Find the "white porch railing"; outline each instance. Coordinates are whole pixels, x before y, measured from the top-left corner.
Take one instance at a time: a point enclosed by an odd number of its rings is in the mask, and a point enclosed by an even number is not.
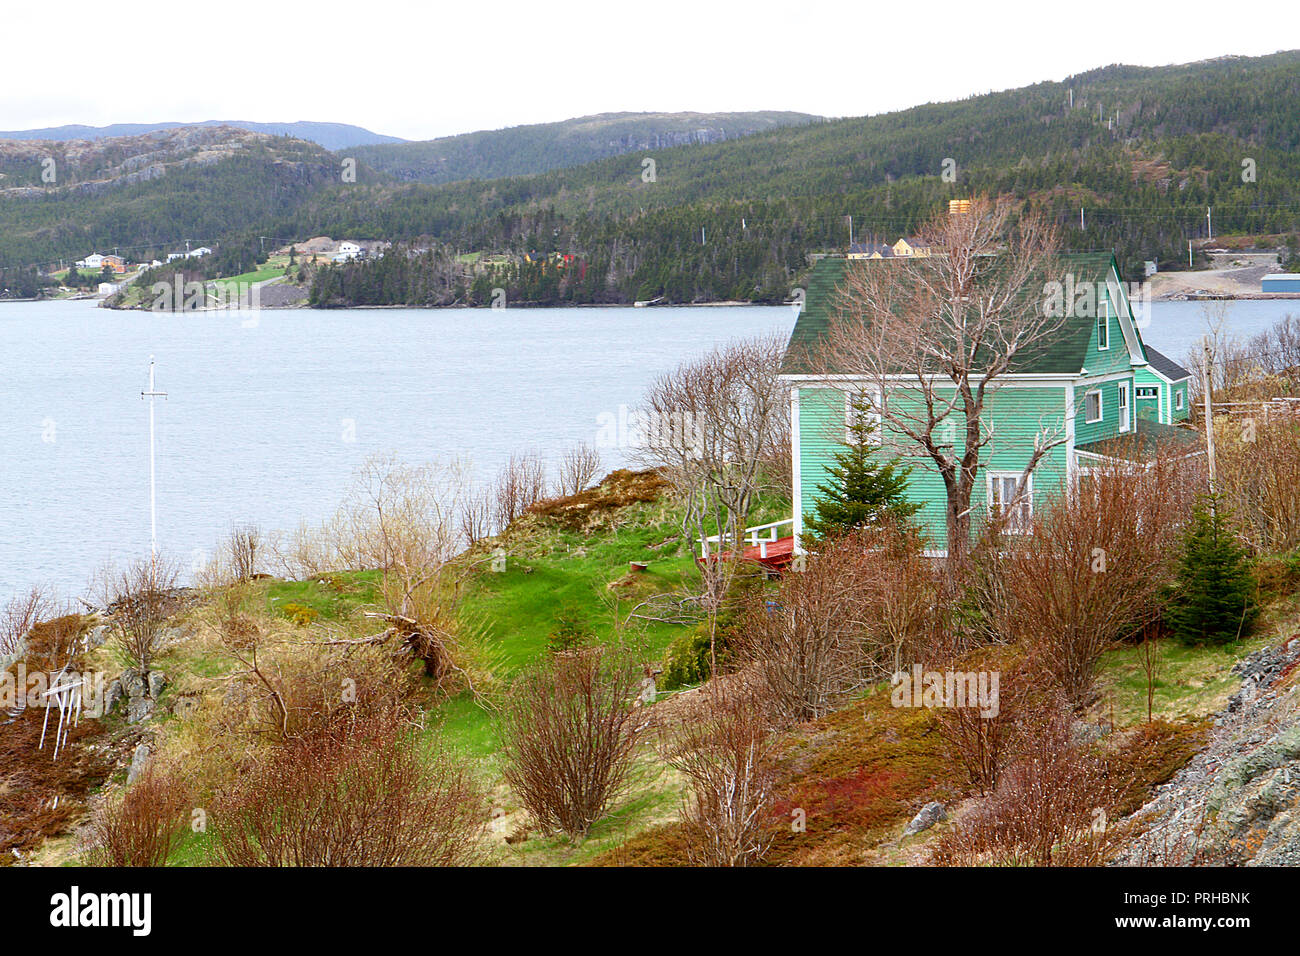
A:
[[[742,533],[746,544],[759,547],[759,558],[767,558],[767,545],[777,541],[780,537],[778,529],[788,525],[792,527],[795,519],[791,518],[766,524],[745,528]],[[707,560],[710,556],[709,544],[714,543],[722,544],[723,535],[714,535],[700,539],[701,547],[701,558]],[[759,537],[761,532],[769,532],[766,536]]]

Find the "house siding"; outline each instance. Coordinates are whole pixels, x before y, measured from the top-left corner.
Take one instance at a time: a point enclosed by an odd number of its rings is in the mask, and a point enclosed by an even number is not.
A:
[[[1035,436],[1048,429],[1062,438],[1065,425],[1066,389],[1060,384],[1027,386],[1006,384],[987,399],[984,419],[994,436],[982,455],[984,466],[976,480],[971,500],[973,533],[977,533],[984,524],[988,506],[988,471],[1021,474],[1032,454]],[[843,448],[847,387],[799,388],[799,451],[801,500],[804,512],[811,512],[819,495],[817,484],[826,484],[833,454]],[[933,549],[942,550],[946,539],[946,490],[942,476],[927,455],[900,453],[909,443],[886,425],[881,430],[886,443],[881,457],[899,455],[902,464],[913,469],[908,477],[908,498],[922,505],[914,519]],[[1065,484],[1069,451],[1064,443],[1048,451],[1035,470],[1033,480],[1033,507],[1039,508],[1059,494]],[[952,415],[955,452],[961,453],[965,426],[964,415]],[[914,397],[895,394],[892,402],[915,401]]]

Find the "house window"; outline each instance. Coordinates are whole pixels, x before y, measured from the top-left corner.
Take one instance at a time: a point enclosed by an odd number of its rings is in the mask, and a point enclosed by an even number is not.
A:
[[[1016,499],[1016,489],[1022,475],[1014,473],[990,473],[988,494],[990,517],[1005,519],[1005,530],[1012,533],[1025,533],[1029,531],[1032,517],[1032,475],[1025,478],[1025,483],[1020,497]]]
[[[1130,426],[1130,404],[1129,400],[1130,386],[1126,381],[1119,384],[1118,399],[1118,431],[1123,432],[1129,431]]]
[[[1185,396],[1184,392],[1180,390],[1175,393],[1175,410],[1182,411],[1184,407],[1184,402]]]
[[[1152,399],[1158,397],[1158,388],[1152,386],[1136,387],[1136,397],[1139,399]]]
[[[845,397],[845,444],[851,444],[856,440],[852,430],[855,424],[864,418],[872,425],[875,431],[872,437],[873,442],[879,443],[881,439],[879,430],[880,418],[874,394],[866,392],[846,392]]]
[[[1102,395],[1100,390],[1090,390],[1085,395],[1085,423],[1092,423],[1100,422],[1103,417]]]
[[[1097,334],[1098,350],[1103,351],[1108,350],[1109,346],[1109,302],[1107,301],[1103,310],[1098,316]]]

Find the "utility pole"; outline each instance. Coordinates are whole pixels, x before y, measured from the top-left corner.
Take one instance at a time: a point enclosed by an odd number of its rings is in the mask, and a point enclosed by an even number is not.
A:
[[[1207,206],[1207,225],[1208,237],[1211,241],[1213,237],[1212,226],[1212,211],[1211,207]]]
[[[1081,206],[1080,213],[1080,225],[1081,231],[1086,231],[1085,220],[1084,207]]]
[[[1212,350],[1209,335],[1203,337],[1204,358],[1202,371],[1203,375],[1204,408],[1207,449],[1207,457],[1209,488],[1212,496],[1215,491],[1215,461],[1214,438],[1212,410],[1211,381]]]
[[[850,242],[849,241],[850,248],[854,245],[853,224],[853,218],[851,214],[848,215],[849,238]]]
[[[1194,268],[1192,242],[1190,239],[1188,242],[1189,265],[1189,269]]]
[[[155,367],[154,358],[151,354],[150,361],[148,391],[141,391],[142,400],[149,398],[150,450],[150,503],[151,525],[151,583],[156,584],[157,574],[156,507],[155,452],[155,398],[160,397],[166,398],[168,393],[155,390]]]

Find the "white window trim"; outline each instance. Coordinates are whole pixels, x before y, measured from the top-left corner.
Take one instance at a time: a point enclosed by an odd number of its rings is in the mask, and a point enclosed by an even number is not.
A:
[[[876,388],[844,392],[844,443],[852,443],[853,437],[851,430],[854,399],[865,398],[870,402],[874,410],[868,416],[875,426],[874,443],[880,445],[883,440],[881,422],[879,392]]]
[[[1109,351],[1109,327],[1110,323],[1109,304],[1109,298],[1104,302],[1104,309],[1102,313],[1098,315],[1097,331],[1098,341],[1098,351]]]
[[[1174,394],[1175,396],[1175,411],[1179,411],[1184,410],[1185,404],[1185,393],[1181,390],[1175,390]]]
[[[1101,388],[1086,390],[1084,397],[1084,404],[1085,424],[1094,424],[1104,421],[1104,398]],[[1095,418],[1088,418],[1089,399],[1092,395],[1096,395],[1098,399],[1097,405],[1098,409],[1098,416]]]
[[[1016,528],[1009,524],[1004,529],[1005,533],[1012,534],[1028,534],[1032,524],[1034,512],[1033,495],[1033,473],[1025,477],[1025,483],[1023,491],[1023,506],[1027,509],[1026,528]],[[991,517],[998,517],[994,511],[994,482],[998,480],[1012,480],[1018,483],[1023,472],[989,471],[986,476],[986,508]]]
[[[1131,431],[1133,412],[1129,382],[1121,382],[1118,386],[1117,413],[1118,419],[1118,431],[1122,433]]]

